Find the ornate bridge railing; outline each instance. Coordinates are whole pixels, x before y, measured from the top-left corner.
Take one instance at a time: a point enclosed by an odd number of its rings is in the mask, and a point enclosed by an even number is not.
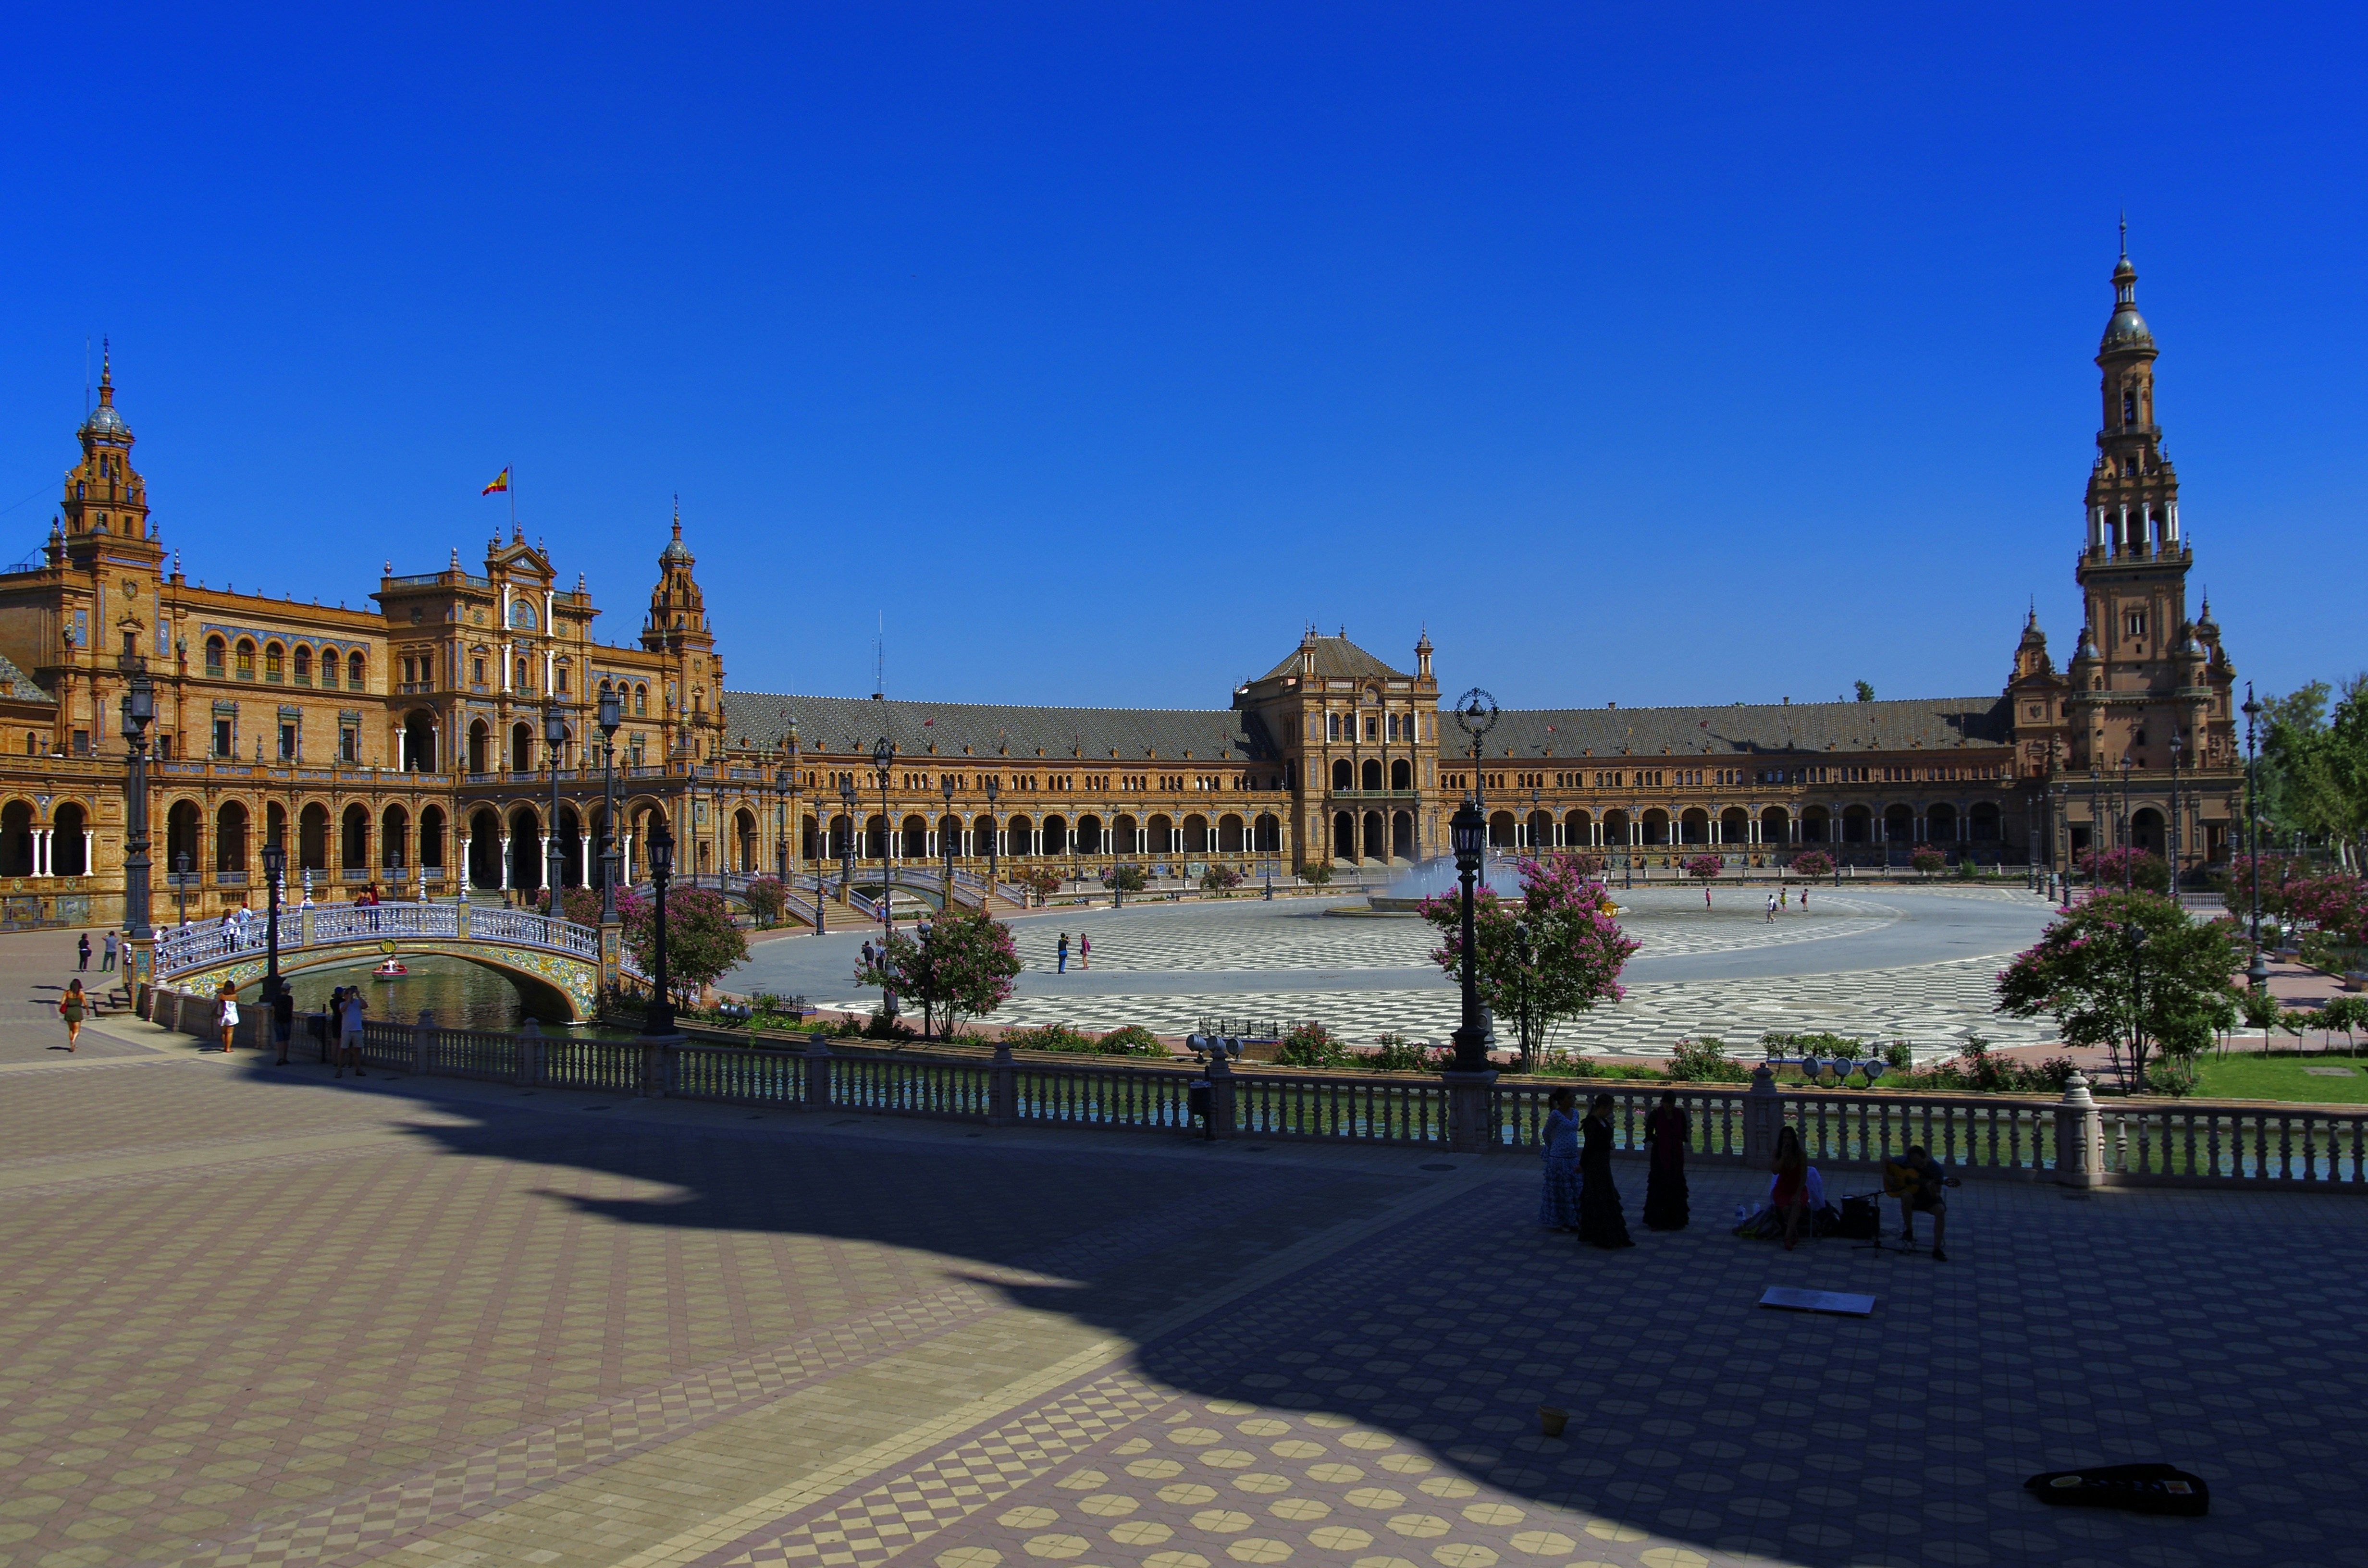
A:
[[[436,941],[542,950],[598,965],[600,958],[598,930],[552,916],[446,903],[370,904],[347,904],[282,910],[278,936],[282,955],[297,955],[341,946],[371,947],[389,940]],[[162,980],[256,957],[266,952],[268,924],[262,917],[233,925],[197,926],[168,931],[156,940],[155,971]]]

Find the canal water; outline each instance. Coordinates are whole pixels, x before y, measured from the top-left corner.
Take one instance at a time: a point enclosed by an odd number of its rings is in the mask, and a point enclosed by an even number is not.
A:
[[[375,958],[347,966],[308,970],[288,978],[298,1015],[325,1009],[331,991],[337,986],[361,986],[369,1016],[375,1020],[414,1022],[422,1009],[433,1009],[441,1027],[492,1030],[511,1030],[531,1014],[518,990],[503,976],[487,968],[458,959],[411,955],[403,960],[410,972],[394,980],[374,979]],[[546,1028],[560,1026],[564,1019],[544,1016],[537,1020]]]

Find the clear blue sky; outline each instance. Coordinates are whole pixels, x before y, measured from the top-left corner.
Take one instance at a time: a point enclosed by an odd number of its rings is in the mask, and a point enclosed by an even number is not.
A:
[[[2078,631],[2073,581],[2117,212],[2126,206],[2186,524],[2238,670],[2273,690],[2368,665],[2362,582],[2362,14],[2357,7],[1715,7],[1583,17],[1571,8],[1192,6],[504,9],[314,8],[219,21],[197,8],[31,7],[13,14],[0,86],[8,238],[0,267],[0,559],[29,552],[45,532],[84,399],[84,342],[107,334],[164,536],[210,584],[359,600],[378,573],[477,560],[507,510],[478,488],[514,461],[521,521],[601,597],[609,639],[633,634],[677,491],[737,687],[860,694],[883,611],[892,695],[1214,707],[1318,621],[1402,662],[1427,624],[1450,692],[1476,680],[1510,706],[1831,699],[1864,676],[1888,697],[1997,690],[2031,594],[2061,660]]]

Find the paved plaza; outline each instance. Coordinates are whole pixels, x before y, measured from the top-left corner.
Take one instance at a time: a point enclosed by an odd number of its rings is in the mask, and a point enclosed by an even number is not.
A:
[[[1569,1568],[1730,1564],[2362,1564],[2368,1358],[2356,1277],[2362,1200],[2337,1196],[2108,1191],[1976,1181],[1953,1193],[1948,1263],[1817,1242],[1792,1254],[1729,1236],[1719,1221],[1765,1177],[1698,1168],[1692,1229],[1604,1255],[1538,1231],[1531,1159],[1014,1130],[631,1100],[224,1060],[124,1019],[96,1027],[77,1058],[54,1051],[28,938],[6,938],[0,1087],[0,1564],[787,1564],[813,1568]],[[2019,1489],[2034,1470],[2158,1456],[2198,1470],[2215,1488],[2208,1520],[2050,1511]],[[1753,1305],[1770,1283],[1865,1290],[1880,1301],[1867,1322],[1776,1314]],[[1541,1402],[1574,1413],[1563,1438],[1539,1435]],[[1620,1165],[1634,1225],[1642,1173]]]
[[[1921,1058],[1952,1054],[1975,1031],[1998,1045],[2044,1044],[2055,1038],[2048,1021],[2009,1018],[1993,1011],[1995,975],[2006,958],[2030,945],[2053,915],[2046,901],[2015,887],[1814,889],[1804,912],[1795,901],[1770,924],[1762,883],[1715,888],[1708,910],[1698,887],[1657,886],[1618,892],[1623,927],[1643,945],[1625,973],[1628,996],[1562,1028],[1554,1043],[1587,1055],[1666,1056],[1679,1039],[1716,1036],[1741,1052],[1769,1031],[1823,1029],[1867,1040],[1907,1040]],[[1415,1039],[1443,1042],[1458,1022],[1453,985],[1429,961],[1431,927],[1415,918],[1326,915],[1363,899],[1246,899],[1053,911],[1013,922],[1020,955],[1029,968],[997,1021],[1191,1032],[1205,1018],[1318,1019],[1356,1043],[1390,1029]],[[868,1009],[878,993],[855,987],[857,950],[869,932],[847,927],[822,937],[762,944],[725,983]],[[1067,973],[1056,973],[1058,934],[1068,933],[1074,951]],[[1084,934],[1094,942],[1090,970],[1080,970],[1073,945]]]

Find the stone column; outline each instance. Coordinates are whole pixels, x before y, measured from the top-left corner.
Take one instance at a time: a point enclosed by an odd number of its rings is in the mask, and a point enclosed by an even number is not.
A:
[[[1495,1147],[1497,1141],[1491,1119],[1493,1086],[1497,1075],[1494,1068],[1475,1073],[1442,1072],[1439,1075],[1448,1096],[1449,1148],[1457,1153],[1484,1153]]]
[[[803,1108],[811,1110],[827,1109],[831,1103],[830,1070],[832,1054],[823,1036],[811,1036],[803,1058],[804,1075]]]
[[[84,864],[82,875],[87,877],[95,875],[97,870],[95,857],[95,830],[86,827],[83,832],[84,845]]]
[[[1212,1051],[1207,1074],[1211,1092],[1211,1136],[1216,1139],[1230,1139],[1235,1134],[1237,1093],[1236,1076],[1232,1070],[1229,1058],[1223,1051]]]
[[[1773,1070],[1764,1062],[1754,1069],[1744,1104],[1744,1161],[1748,1169],[1756,1171],[1766,1168],[1773,1160],[1777,1139],[1782,1125],[1782,1098],[1775,1085]]]
[[[2077,1071],[2068,1076],[2055,1115],[2055,1183],[2068,1187],[2087,1188],[2103,1186],[2104,1165],[2100,1112],[2094,1102],[2087,1078]]]
[[[512,831],[508,821],[505,819],[496,838],[499,852],[500,872],[499,890],[507,892],[511,887],[511,857],[510,852]]]
[[[414,1059],[411,1069],[415,1074],[424,1075],[429,1073],[434,1035],[437,1028],[436,1016],[432,1009],[421,1009],[417,1016],[414,1035]]]
[[[995,1048],[990,1068],[987,1124],[992,1127],[1010,1126],[1017,1121],[1016,1075],[1010,1048],[999,1040]]]

